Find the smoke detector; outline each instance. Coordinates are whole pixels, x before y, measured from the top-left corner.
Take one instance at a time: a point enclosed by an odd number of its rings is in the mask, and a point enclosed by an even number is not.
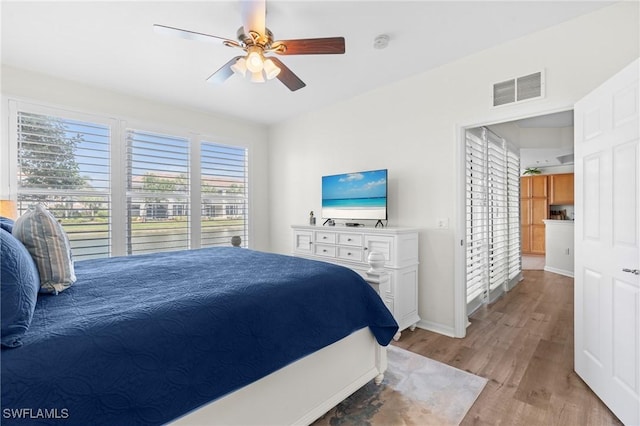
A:
[[[390,38],[387,34],[382,34],[375,37],[373,47],[376,49],[383,49],[387,47],[389,43]]]

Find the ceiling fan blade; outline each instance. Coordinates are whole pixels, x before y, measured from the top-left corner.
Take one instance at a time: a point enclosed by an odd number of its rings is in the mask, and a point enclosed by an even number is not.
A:
[[[274,57],[269,57],[281,70],[277,77],[280,81],[292,91],[295,91],[302,88],[306,86],[306,84],[278,59]]]
[[[195,40],[209,42],[218,42],[218,40],[222,40],[237,45],[238,43],[232,40],[222,37],[191,31],[167,26],[158,24],[154,24],[153,26],[155,33],[163,34],[180,37],[181,38],[191,40]]]
[[[219,84],[223,83],[234,73],[231,68],[235,63],[242,56],[236,56],[229,61],[219,69],[210,76],[205,80],[210,83],[214,83]]]
[[[241,3],[241,10],[243,26],[245,34],[249,34],[249,31],[254,31],[263,36],[265,36],[266,4],[266,0],[243,0]]]
[[[344,37],[332,37],[330,38],[298,39],[294,40],[281,40],[274,42],[274,45],[278,45],[283,44],[286,48],[282,51],[276,50],[276,53],[283,55],[319,54],[345,54],[345,41]]]

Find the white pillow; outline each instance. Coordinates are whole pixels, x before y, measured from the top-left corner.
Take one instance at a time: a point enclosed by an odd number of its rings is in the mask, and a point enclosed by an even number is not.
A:
[[[27,249],[35,262],[40,276],[40,293],[57,293],[66,289],[74,283],[76,279],[69,240],[61,225],[51,213],[41,204],[31,208],[16,220],[12,233],[16,238],[20,240]]]

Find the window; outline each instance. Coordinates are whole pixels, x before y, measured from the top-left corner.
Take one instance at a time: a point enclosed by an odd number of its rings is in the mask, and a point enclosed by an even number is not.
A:
[[[9,100],[9,114],[11,126],[9,147],[2,154],[9,153],[16,162],[11,162],[10,187],[16,187],[19,213],[23,213],[32,204],[43,202],[62,224],[70,239],[75,260],[118,255],[128,255],[220,245],[231,246],[231,237],[240,236],[244,247],[249,247],[249,210],[248,151],[247,147],[210,142],[188,133],[168,134],[127,126],[124,121],[56,109]]]
[[[247,150],[243,148],[222,145],[204,141],[201,145],[201,171],[202,223],[201,246],[227,245],[232,236],[240,236],[242,240],[242,245],[246,247],[248,242],[248,173]]]
[[[108,256],[110,252],[111,197],[110,184],[110,126],[84,121],[74,120],[53,115],[41,114],[19,111],[16,118],[17,130],[17,159],[18,211],[21,215],[30,205],[43,202],[61,223],[68,234],[75,260]]]
[[[127,130],[127,163],[126,167],[127,185],[127,207],[126,238],[128,255],[148,252],[167,251],[189,248],[189,221],[182,208],[190,199],[189,174],[189,139],[135,130]]]

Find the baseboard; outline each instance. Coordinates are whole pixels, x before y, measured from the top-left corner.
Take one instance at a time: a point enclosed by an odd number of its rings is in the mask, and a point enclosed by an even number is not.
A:
[[[544,266],[544,271],[550,272],[558,274],[569,277],[574,278],[574,272],[572,271],[568,271],[560,269],[547,266]]]
[[[450,337],[456,337],[455,332],[455,328],[441,324],[425,320],[421,320],[417,323],[417,327],[426,330],[430,331]],[[408,332],[412,332],[406,329],[403,334]]]

